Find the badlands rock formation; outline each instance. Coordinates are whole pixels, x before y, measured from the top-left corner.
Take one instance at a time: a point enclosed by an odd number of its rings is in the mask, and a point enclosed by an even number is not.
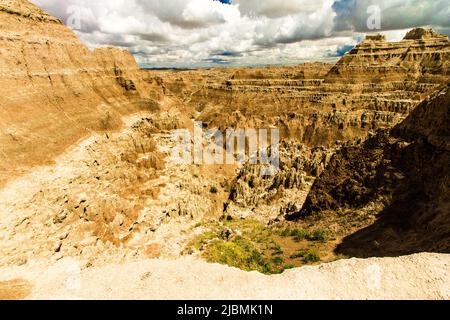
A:
[[[389,131],[382,131],[359,146],[345,147],[334,156],[326,170],[316,181],[302,209],[289,217],[297,220],[313,215],[350,215],[358,211],[377,216],[377,222],[345,239],[339,249],[348,254],[360,256],[387,255],[398,255],[421,251],[450,252],[450,184],[450,173],[449,169],[450,157],[450,98],[449,85],[446,85],[441,91],[424,101],[411,113],[407,119]]]
[[[238,298],[242,297],[269,298],[390,298],[449,298],[448,255],[419,255],[397,259],[343,260],[322,266],[293,270],[272,278],[197,261],[212,244],[222,241],[227,247],[246,235],[226,221],[247,221],[262,233],[278,252],[293,250],[314,237],[306,233],[300,242],[282,238],[276,233],[286,227],[316,231],[323,227],[332,232],[332,241],[311,244],[326,250],[326,261],[353,256],[394,255],[424,251],[448,252],[448,127],[448,92],[450,41],[428,29],[414,29],[399,43],[389,43],[380,35],[370,36],[336,64],[312,63],[297,66],[179,71],[142,71],[128,52],[115,48],[87,49],[64,24],[25,0],[0,0],[0,298],[84,297],[91,298]],[[263,178],[255,165],[179,165],[169,159],[176,141],[171,133],[173,129],[193,129],[192,120],[202,121],[205,128],[277,128],[281,129],[280,172]],[[373,265],[380,267],[386,276],[372,288],[363,281]],[[182,293],[182,282],[199,284],[205,291]],[[262,261],[265,253],[256,243],[252,254]],[[264,292],[252,285],[256,281],[266,284]],[[347,256],[334,255],[335,247]],[[161,292],[148,291],[156,284]],[[219,238],[210,230],[218,227]],[[223,288],[236,290],[224,295]],[[410,285],[410,277],[420,279]],[[268,296],[252,295],[262,291]],[[92,295],[81,294],[96,289]]]
[[[389,128],[398,123],[425,98],[448,79],[450,72],[449,60],[450,44],[448,37],[437,34],[430,30],[416,29],[407,34],[404,40],[397,43],[387,42],[383,36],[370,36],[346,55],[335,65],[314,63],[291,67],[273,67],[246,69],[223,69],[174,73],[163,72],[159,76],[167,91],[174,95],[200,112],[199,120],[203,121],[210,127],[249,127],[274,126],[280,128],[286,136],[312,146],[319,146],[333,144],[338,140],[353,140],[366,137],[369,131],[381,128]]]
[[[100,260],[105,256],[117,261],[112,251],[122,257],[140,254],[145,257],[166,256],[178,256],[183,247],[177,242],[185,240],[179,233],[218,208],[221,195],[217,194],[209,200],[204,195],[209,193],[210,188],[223,182],[221,175],[203,175],[201,168],[181,168],[165,164],[163,159],[171,142],[167,130],[190,127],[185,120],[189,118],[190,111],[176,101],[163,96],[163,87],[157,82],[146,81],[133,58],[128,52],[110,47],[89,51],[66,26],[26,0],[0,1],[0,70],[1,74],[0,127],[1,154],[0,171],[1,184],[8,183],[0,192],[0,210],[4,219],[0,225],[1,249],[1,264],[22,264],[37,257],[58,260],[65,256],[84,256],[89,259]],[[191,181],[194,175],[200,177],[195,181]]]
[[[91,51],[81,43],[74,33],[59,21],[25,0],[1,0],[0,5],[0,103],[1,107],[0,128],[0,186],[9,178],[19,174],[28,167],[48,163],[69,146],[96,130],[108,130],[121,128],[121,116],[145,109],[153,109],[157,107],[158,93],[153,91],[144,83],[139,75],[139,68],[134,59],[127,51],[111,48],[103,48]]]

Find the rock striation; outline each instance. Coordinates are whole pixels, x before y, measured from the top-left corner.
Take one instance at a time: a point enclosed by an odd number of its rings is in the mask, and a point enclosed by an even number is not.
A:
[[[66,148],[93,131],[119,128],[121,125],[120,116],[154,106],[160,95],[140,78],[140,70],[133,57],[126,51],[114,48],[102,48],[91,51],[80,42],[74,33],[60,22],[26,0],[1,0],[0,6],[0,185],[8,178],[19,173],[25,168],[49,162]]]
[[[315,182],[302,209],[288,216],[289,219],[297,220],[319,215],[349,215],[355,212],[377,215],[377,222],[346,238],[338,250],[347,254],[359,256],[407,254],[420,251],[449,252],[450,208],[450,173],[448,164],[450,163],[450,94],[448,84],[442,90],[423,102],[411,113],[407,119],[392,129],[380,132],[359,146],[345,147],[334,156],[326,170]]]
[[[403,40],[399,42],[388,42],[383,35],[370,35],[347,54],[330,70],[325,79],[326,83],[342,84],[342,78],[346,79],[346,83],[354,84],[363,83],[376,83],[380,86],[395,83],[414,83],[418,86],[429,87],[446,80],[450,73],[450,66],[449,59],[450,55],[449,40],[447,36],[438,34],[430,29],[416,28],[407,33]]]
[[[285,138],[292,138],[311,147],[334,144],[338,141],[352,141],[359,138],[366,138],[369,132],[390,128],[400,122],[424,99],[447,81],[450,73],[450,42],[447,37],[426,29],[418,28],[409,32],[402,41],[390,43],[381,35],[370,35],[334,65],[319,63],[306,64],[288,67],[265,67],[241,69],[198,70],[182,72],[149,73],[149,78],[160,78],[167,91],[201,113],[199,118],[211,127],[225,128],[230,127],[277,127],[281,129]]]

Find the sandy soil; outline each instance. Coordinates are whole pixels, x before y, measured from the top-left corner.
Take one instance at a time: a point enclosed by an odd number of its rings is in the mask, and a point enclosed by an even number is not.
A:
[[[246,272],[215,264],[210,264],[191,258],[183,258],[176,260],[147,260],[118,264],[108,264],[94,268],[87,266],[85,261],[70,259],[63,259],[50,266],[44,261],[25,266],[0,269],[0,298],[49,299],[245,299],[450,299],[450,255],[424,253],[396,258],[352,259],[339,261],[327,264],[290,270],[280,275],[267,276],[254,272]]]

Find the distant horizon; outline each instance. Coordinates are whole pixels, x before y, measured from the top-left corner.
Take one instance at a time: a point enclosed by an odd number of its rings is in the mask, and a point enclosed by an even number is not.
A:
[[[208,70],[222,68],[227,68],[231,69],[236,68],[248,68],[271,67],[285,67],[316,63],[321,63],[334,64],[340,60],[344,56],[354,48],[357,44],[344,52],[340,55],[335,57],[331,57],[327,59],[317,60],[306,60],[294,62],[284,63],[265,64],[241,65],[215,65],[208,67],[203,66],[195,67],[196,66],[186,67],[182,66],[178,67],[174,66],[162,67],[155,67],[148,65],[142,64],[138,64],[142,70],[152,70],[159,71],[172,70],[179,71],[202,70]],[[420,26],[409,29],[405,31],[405,35],[400,39],[396,39],[396,41],[392,41],[386,40],[389,42],[397,42],[402,41],[407,32],[419,28],[432,28],[429,26]],[[364,36],[370,35],[381,34],[385,34],[382,32],[376,32],[374,33],[368,33]],[[441,33],[445,35],[450,36],[449,34]],[[435,32],[437,31],[433,29]]]
[[[142,65],[138,63],[141,69],[146,70],[162,70],[160,71],[169,70],[187,70],[185,71],[194,70],[207,70],[223,68],[231,69],[236,68],[252,68],[275,67],[294,67],[298,65],[317,63],[321,63],[334,64],[339,61],[342,56],[338,57],[334,57],[326,60],[316,60],[300,61],[296,62],[267,64],[235,65],[214,65],[210,67],[203,66],[195,67],[196,66],[186,67],[181,66],[179,67],[154,67],[147,65]]]
[[[280,65],[294,65],[309,62],[335,62],[364,38],[366,34],[377,33],[386,34],[388,41],[398,41],[411,29],[418,27],[431,27],[437,32],[450,35],[450,7],[446,0],[427,2],[416,0],[395,1],[391,0],[293,0],[289,1],[275,0],[167,0],[163,2],[139,0],[119,1],[106,1],[68,0],[63,2],[55,0],[30,0],[35,4],[61,20],[77,34],[83,43],[90,48],[113,46],[128,49],[142,68],[199,69],[249,67]]]

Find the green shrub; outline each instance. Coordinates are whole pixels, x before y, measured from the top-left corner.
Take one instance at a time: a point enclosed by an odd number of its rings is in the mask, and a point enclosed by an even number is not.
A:
[[[288,264],[283,267],[285,271],[286,270],[293,269],[295,268],[295,266],[291,264]]]
[[[218,192],[218,191],[217,187],[213,186],[210,188],[210,193],[215,194],[219,193]]]
[[[284,262],[283,258],[279,256],[277,256],[272,259],[272,260],[275,265],[279,265],[278,266],[283,264]]]
[[[308,240],[313,241],[327,242],[329,238],[327,232],[323,230],[317,230],[307,236],[307,238]]]
[[[198,250],[201,250],[204,246],[206,244],[210,241],[218,237],[216,233],[211,231],[207,231],[196,238],[193,244],[193,247]]]
[[[285,237],[290,237],[291,235],[291,229],[287,228],[285,229],[284,229],[280,232],[280,236]]]
[[[290,257],[292,259],[303,258],[303,261],[307,263],[310,262],[316,262],[320,261],[320,255],[318,251],[314,249],[310,249],[306,250],[302,250],[295,254]]]
[[[315,262],[319,262],[321,260],[319,252],[315,250],[309,250],[305,256],[304,259],[305,262],[310,262],[314,263]]]
[[[308,233],[306,231],[297,229],[295,229],[291,231],[291,235],[294,239],[294,240],[298,242],[303,240],[307,238],[308,237]]]
[[[273,254],[271,255],[282,255],[284,252],[280,245],[276,243],[274,243],[273,248],[272,246]]]

